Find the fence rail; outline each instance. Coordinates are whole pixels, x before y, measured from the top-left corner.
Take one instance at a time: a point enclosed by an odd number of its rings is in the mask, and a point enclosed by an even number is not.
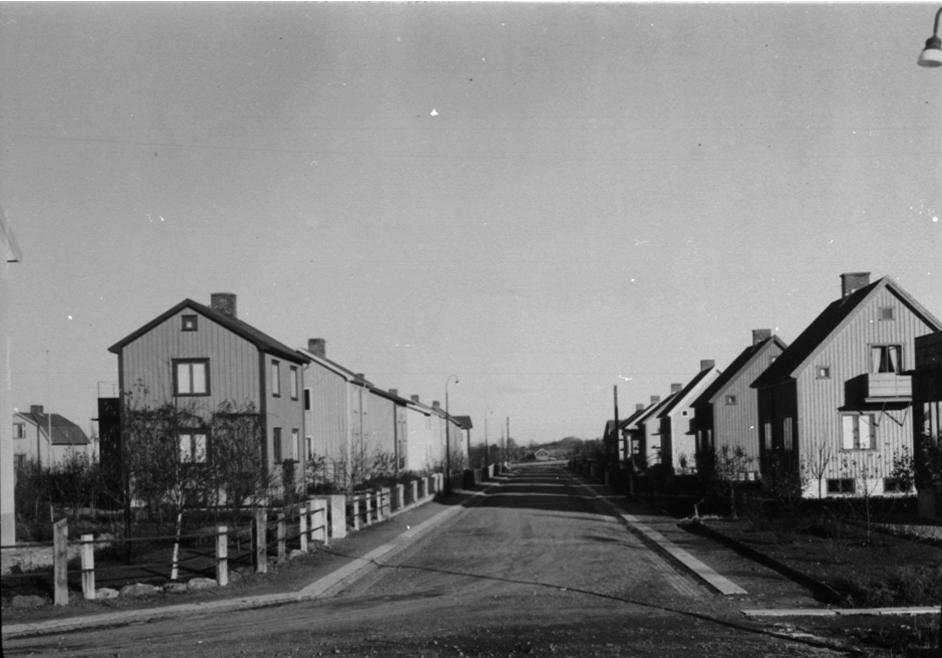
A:
[[[129,578],[164,579],[169,569],[166,561],[150,561],[141,563],[96,565],[96,548],[118,544],[189,543],[173,561],[169,573],[179,576],[179,572],[212,578],[220,586],[228,585],[231,566],[236,563],[250,566],[257,573],[267,573],[271,559],[283,562],[296,551],[305,554],[359,529],[388,519],[392,516],[431,499],[444,491],[444,478],[440,472],[402,484],[344,495],[316,496],[297,503],[278,508],[256,508],[251,512],[251,530],[234,530],[222,524],[203,531],[138,537],[97,537],[87,533],[70,541],[68,519],[63,518],[53,524],[53,541],[26,543],[1,547],[7,549],[52,548],[54,565],[47,571],[3,575],[4,583],[52,579],[53,603],[60,606],[68,604],[70,579],[86,600],[96,600],[100,586],[127,584]],[[79,568],[69,573],[69,547],[78,547]],[[250,536],[246,551],[241,547]]]

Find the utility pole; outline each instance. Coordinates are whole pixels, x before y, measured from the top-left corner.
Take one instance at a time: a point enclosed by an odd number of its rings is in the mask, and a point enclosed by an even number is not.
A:
[[[620,444],[618,401],[618,389],[617,384],[613,386],[614,412],[613,439],[613,447],[615,458],[616,473],[620,469],[621,463],[619,452],[619,442]]]

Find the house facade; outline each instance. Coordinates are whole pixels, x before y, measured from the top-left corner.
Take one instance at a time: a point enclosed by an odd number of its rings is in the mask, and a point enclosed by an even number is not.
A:
[[[705,474],[713,474],[719,477],[754,480],[759,478],[759,429],[757,392],[750,385],[762,372],[772,364],[786,347],[785,343],[768,329],[753,329],[752,344],[743,350],[701,394],[693,403],[698,470]],[[722,462],[720,470],[716,470],[718,456]],[[743,455],[732,463],[734,455]]]
[[[208,307],[187,298],[108,348],[118,359],[119,384],[123,399],[129,408],[144,410],[171,404],[203,420],[207,427],[178,433],[181,459],[199,461],[212,459],[213,440],[208,426],[213,415],[227,406],[233,411],[258,413],[261,428],[258,449],[263,471],[281,483],[293,477],[299,487],[305,470],[304,415],[302,396],[302,369],[309,359],[238,318],[236,311],[236,296],[228,293],[213,293]]]
[[[846,495],[875,495],[903,493],[896,469],[913,451],[912,377],[905,373],[914,367],[915,337],[940,330],[940,322],[895,282],[886,277],[871,283],[867,272],[841,274],[841,297],[829,305],[753,383],[758,398],[760,461],[763,483],[768,488],[790,490],[807,497]]]
[[[688,474],[696,472],[696,447],[695,434],[693,429],[694,409],[692,405],[702,391],[720,375],[720,371],[716,368],[714,360],[700,360],[700,371],[669,400],[657,414],[661,448],[661,461],[675,474]]]
[[[627,424],[625,430],[629,435],[632,446],[632,451],[636,470],[643,470],[662,463],[660,425],[658,414],[664,407],[682,388],[682,383],[671,383],[671,394],[662,399],[659,395],[651,395],[649,404],[643,412],[634,414],[632,418]]]
[[[13,445],[14,465],[16,472],[21,472],[29,465],[41,468],[54,468],[63,464],[78,456],[93,458],[93,446],[83,430],[78,425],[58,414],[44,412],[43,405],[31,405],[29,411],[13,412]]]
[[[915,368],[912,374],[913,400],[914,462],[919,513],[921,517],[942,519],[942,331],[915,338]]]

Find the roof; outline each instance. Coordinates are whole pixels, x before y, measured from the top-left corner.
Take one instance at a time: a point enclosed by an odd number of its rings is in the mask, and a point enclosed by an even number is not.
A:
[[[644,422],[666,405],[678,393],[671,393],[662,400],[651,404],[646,408],[638,413],[631,416],[628,420],[630,424],[635,425]]]
[[[108,348],[112,353],[119,353],[123,347],[145,334],[174,315],[187,308],[191,308],[255,345],[259,350],[268,353],[299,363],[309,362],[309,358],[243,321],[239,319],[220,312],[190,299],[186,299],[181,302]]]
[[[461,429],[469,430],[473,428],[472,420],[470,416],[464,415],[459,416],[452,416],[453,420],[461,427]]]
[[[885,287],[892,292],[918,316],[928,324],[938,329],[942,328],[942,324],[895,282],[886,276],[828,305],[751,385],[756,389],[775,385],[790,380],[796,371],[839,326],[857,310],[862,307],[864,301],[879,288]]]
[[[659,411],[658,418],[665,417],[671,411],[708,375],[717,368],[712,366],[702,370],[684,386],[681,390],[671,397],[668,403]]]
[[[745,368],[754,357],[772,342],[776,343],[784,350],[788,346],[778,337],[773,335],[757,343],[750,345],[739,354],[730,364],[700,395],[691,405],[695,407],[710,403],[711,398],[732,380],[739,372]]]
[[[52,445],[88,445],[90,442],[83,430],[73,422],[58,414],[16,412],[14,415],[38,427],[41,434],[48,438],[50,421],[52,432]]]

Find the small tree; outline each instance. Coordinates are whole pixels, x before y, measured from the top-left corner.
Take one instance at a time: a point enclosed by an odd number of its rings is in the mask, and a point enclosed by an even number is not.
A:
[[[726,488],[729,500],[730,514],[733,518],[738,518],[736,502],[736,492],[738,484],[744,476],[753,460],[753,458],[747,455],[741,446],[736,446],[731,449],[728,445],[724,444],[711,461],[713,465],[716,481]]]
[[[802,460],[801,467],[806,479],[814,479],[818,485],[818,499],[824,498],[824,480],[829,466],[833,458],[833,452],[830,443],[822,442],[817,445],[815,450],[811,452],[810,456]]]

